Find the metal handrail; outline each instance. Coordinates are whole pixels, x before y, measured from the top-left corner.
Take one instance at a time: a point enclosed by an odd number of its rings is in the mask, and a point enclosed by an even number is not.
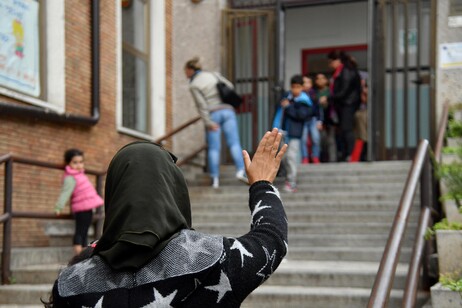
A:
[[[431,223],[431,214],[433,209],[431,193],[435,194],[433,187],[434,180],[432,173],[431,149],[427,140],[422,140],[419,144],[417,152],[413,161],[392,227],[372,290],[368,305],[369,308],[385,307],[387,306],[398,262],[400,250],[416,190],[420,179],[421,187],[420,191],[421,197],[421,212],[418,227],[416,233],[416,241],[414,245],[403,297],[403,307],[415,307],[420,271],[426,252],[425,247],[424,234],[426,229]],[[439,160],[447,123],[449,105],[445,104],[439,129],[435,152],[437,161]],[[424,265],[424,278],[425,288],[429,288],[428,283],[427,267]]]
[[[0,224],[3,224],[3,233],[2,256],[0,264],[1,268],[2,284],[10,284],[9,280],[11,272],[10,264],[11,262],[11,252],[12,218],[41,219],[62,219],[69,220],[73,218],[71,214],[64,214],[57,216],[53,214],[40,212],[24,212],[13,211],[12,206],[13,180],[13,163],[17,163],[34,166],[52,169],[64,169],[63,164],[45,162],[13,155],[11,154],[0,155],[0,164],[5,164],[4,175],[4,213],[0,215]],[[161,144],[167,139],[202,119],[199,116],[188,121],[161,137],[154,141]],[[104,217],[103,208],[99,206],[93,218],[95,225],[95,236],[98,238],[102,231]],[[103,185],[103,178],[107,171],[99,171],[86,169],[86,174],[95,175],[97,179],[96,188],[97,192],[101,195]],[[203,145],[197,149],[176,164],[180,166],[185,164],[207,148],[207,145]]]

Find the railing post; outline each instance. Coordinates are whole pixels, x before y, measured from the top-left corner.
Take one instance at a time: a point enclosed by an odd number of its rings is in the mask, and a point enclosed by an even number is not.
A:
[[[103,225],[104,221],[103,217],[104,207],[99,207],[96,209],[96,213],[99,217],[96,222],[95,225],[95,239],[99,239],[101,237],[102,233]],[[99,195],[102,196],[103,182],[103,176],[100,174],[98,174],[97,177],[96,189]]]
[[[433,202],[435,194],[434,187],[430,157],[428,151],[423,168],[421,178],[421,189],[420,194],[421,208],[424,209],[424,208],[433,209]],[[429,250],[428,241],[427,241],[423,257],[424,263],[422,277],[422,288],[425,290],[429,290],[430,286],[429,279],[429,267],[428,269],[429,261]],[[427,228],[430,221],[427,221]],[[429,220],[432,218],[429,216]]]
[[[4,212],[11,216],[4,222],[3,235],[3,247],[1,264],[2,278],[2,284],[9,284],[11,274],[10,270],[11,250],[11,241],[12,219],[11,215],[12,211],[12,187],[13,183],[12,178],[13,167],[12,169],[13,159],[9,158],[5,163],[4,176]]]

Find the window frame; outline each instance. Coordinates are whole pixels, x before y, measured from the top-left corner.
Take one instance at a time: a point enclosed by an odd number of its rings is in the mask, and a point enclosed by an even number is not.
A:
[[[64,1],[56,0],[33,0],[39,3],[38,16],[38,33],[39,37],[40,69],[39,75],[40,81],[40,94],[36,97],[8,87],[4,85],[0,85],[0,94],[14,99],[23,102],[40,107],[52,110],[61,114],[65,112],[65,21],[64,17],[65,13],[65,6]],[[53,61],[48,60],[53,58]]]
[[[165,0],[147,1],[148,9],[148,14],[147,19],[149,22],[147,33],[148,37],[148,44],[147,48],[149,56],[147,67],[148,73],[147,75],[148,103],[149,124],[148,133],[141,132],[134,129],[123,126],[123,57],[124,48],[132,48],[123,42],[122,23],[122,5],[117,5],[116,9],[117,33],[117,60],[118,74],[117,83],[116,124],[118,132],[142,139],[152,140],[165,134],[166,112],[166,101],[165,97],[166,89],[166,57],[165,53],[166,49]]]

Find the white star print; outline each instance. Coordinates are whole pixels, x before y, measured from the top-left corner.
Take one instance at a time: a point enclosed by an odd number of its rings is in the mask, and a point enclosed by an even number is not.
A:
[[[289,247],[287,242],[285,240],[284,242],[286,249],[286,253],[290,250],[288,249]]]
[[[190,261],[195,262],[197,256],[201,253],[209,255],[213,254],[212,253],[204,248],[206,246],[202,244],[202,243],[208,240],[205,238],[199,238],[198,240],[194,241],[190,236],[187,232],[186,235],[186,242],[179,244],[187,251]]]
[[[224,272],[222,270],[220,277],[219,283],[217,285],[205,287],[205,289],[207,289],[218,292],[218,296],[217,303],[219,303],[224,296],[228,291],[232,291],[232,289],[228,278]]]
[[[96,264],[90,259],[89,259],[70,267],[71,271],[66,279],[71,279],[76,276],[78,277],[80,282],[84,285],[84,281],[86,272],[96,266]]]
[[[253,254],[247,251],[243,245],[237,240],[235,240],[233,244],[230,249],[232,249],[230,250],[236,249],[240,251],[241,259],[241,267],[245,266],[244,265],[244,256],[253,257]]]
[[[170,294],[165,297],[162,296],[156,288],[153,288],[154,294],[154,301],[140,308],[163,308],[172,307],[171,304],[178,290],[176,290]]]
[[[281,199],[280,194],[278,190],[275,186],[271,185],[270,185],[273,189],[273,191],[267,191],[266,193],[270,194],[274,194],[275,195],[280,199]]]
[[[253,220],[254,216],[260,211],[264,209],[271,208],[271,206],[262,206],[260,207],[261,202],[262,204],[262,200],[260,200],[255,207],[253,212],[252,215],[251,219]]]
[[[266,247],[262,247],[265,253],[266,257],[266,262],[264,266],[258,271],[256,275],[262,277],[262,279],[261,283],[263,283],[267,278],[268,280],[269,276],[274,272],[273,267],[275,259],[276,250],[274,250],[271,256],[270,256],[268,251]],[[270,272],[265,274],[264,272]]]
[[[96,304],[94,308],[102,308],[102,305],[104,296],[101,297],[101,298]]]

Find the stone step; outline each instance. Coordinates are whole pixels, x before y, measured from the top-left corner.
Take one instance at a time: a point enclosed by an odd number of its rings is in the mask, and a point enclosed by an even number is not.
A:
[[[331,223],[340,222],[354,222],[358,223],[375,222],[388,222],[391,224],[395,215],[396,214],[390,211],[358,212],[340,211],[335,213],[324,211],[314,212],[316,211],[286,211],[287,216],[289,223],[298,222],[333,222]],[[200,212],[198,213],[193,213],[192,220],[196,223],[206,223],[211,221],[232,222],[245,222],[249,221],[249,212],[231,212],[227,213],[223,212]],[[418,215],[419,211],[414,211],[413,214]]]
[[[315,175],[308,173],[299,173],[297,176],[297,183],[301,185],[319,184],[323,184],[327,185],[331,183],[338,184],[350,184],[373,183],[379,184],[382,183],[387,183],[400,182],[404,183],[407,177],[407,174],[391,174],[387,176],[381,175],[364,175],[360,176],[356,175],[334,175],[336,176],[329,175],[325,176],[319,175]],[[206,188],[212,184],[209,177],[204,175],[204,176],[199,177],[194,181],[188,182],[189,188],[190,190]],[[247,186],[233,177],[225,176],[220,176],[220,187],[226,186],[241,187],[245,188]],[[284,178],[278,177],[275,181],[276,186],[280,188],[280,184],[284,183]]]
[[[367,262],[380,262],[383,254],[384,248],[383,246],[370,247],[324,247],[320,246],[316,247],[292,247],[289,242],[289,250],[287,256],[286,256],[288,260],[322,261],[344,261]],[[402,263],[409,262],[412,251],[412,247],[402,247],[400,255],[400,259]]]
[[[384,247],[388,239],[388,234],[289,234],[288,240],[291,247],[300,246],[311,247],[315,246],[334,247],[364,247],[379,246]],[[407,234],[403,242],[403,245],[411,247],[414,242],[415,234]]]
[[[264,284],[255,290],[244,302],[241,306],[243,308],[274,308],[278,307],[291,308],[309,307],[312,308],[350,308],[367,307],[371,292],[371,288],[342,288],[320,287],[296,286],[272,286]],[[391,290],[388,307],[401,307],[403,291],[399,290]],[[416,307],[421,307],[428,300],[429,292],[418,292]]]
[[[13,248],[11,254],[11,268],[18,268],[25,267],[30,265],[63,264],[67,264],[73,256],[73,251],[71,246],[66,247],[44,247],[22,248]],[[1,259],[1,253],[0,255],[0,261]]]
[[[14,284],[12,285],[0,285],[0,305],[17,305],[23,307],[26,305],[41,305],[40,299],[48,301],[52,288],[52,284]]]
[[[317,211],[322,211],[333,212],[345,210],[353,212],[370,211],[394,211],[398,208],[399,202],[384,200],[374,201],[368,200],[342,200],[328,201],[324,200],[317,202],[294,201],[284,202],[284,207],[286,211],[296,210]],[[248,205],[248,201],[243,202],[241,201],[232,201],[214,200],[212,201],[194,201],[191,205],[193,214],[202,211],[223,211],[230,212],[249,211]],[[419,210],[419,206],[418,201],[415,201],[414,206],[416,210]]]
[[[273,274],[264,285],[285,286],[305,286],[328,287],[370,288],[373,284],[380,265],[378,262],[361,262],[329,261],[308,261],[284,260]],[[394,280],[393,289],[404,289],[408,268],[408,264],[398,264]]]
[[[311,223],[298,223],[289,223],[289,234],[369,234],[389,234],[392,224],[383,222],[377,223],[368,222],[359,224],[346,222],[342,223],[321,223],[317,222]],[[217,222],[199,223],[195,223],[193,219],[193,228],[200,232],[216,234],[220,234],[228,236],[240,236],[250,231],[250,222],[228,223]],[[407,228],[407,232],[415,233],[416,227],[416,223],[411,222]]]
[[[300,190],[295,193],[288,193],[281,191],[281,197],[283,202],[302,201],[310,201],[314,203],[321,201],[337,201],[346,200],[351,201],[355,200],[370,201],[399,201],[402,193],[393,191],[386,192],[380,191],[356,192],[339,192],[335,191],[327,193],[311,193]],[[219,190],[222,188],[218,188],[216,193],[211,193],[203,192],[190,195],[192,202],[205,201],[235,202],[237,201],[248,202],[248,193],[243,191],[225,192]],[[415,198],[419,198],[418,194]]]
[[[12,268],[12,275],[15,284],[43,284],[47,283],[52,285],[56,279],[58,275],[60,270],[64,268],[67,264],[57,264],[53,265],[49,264],[47,265],[38,265],[32,266],[32,265],[19,268]]]

